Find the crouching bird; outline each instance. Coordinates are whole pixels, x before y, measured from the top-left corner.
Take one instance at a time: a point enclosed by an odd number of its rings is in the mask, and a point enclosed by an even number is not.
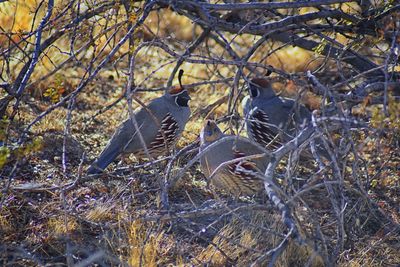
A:
[[[200,133],[200,153],[204,153],[200,159],[201,168],[204,174],[209,178],[212,185],[217,188],[228,192],[236,196],[254,194],[263,189],[264,185],[262,177],[270,160],[270,155],[268,151],[247,139],[243,137],[223,134],[215,122],[208,119]]]
[[[119,126],[98,158],[92,163],[87,172],[89,174],[96,174],[100,173],[112,162],[121,155],[126,154],[133,154],[138,158],[143,158],[148,157],[139,135],[140,132],[149,153],[153,158],[168,153],[179,139],[183,131],[191,113],[188,104],[190,97],[187,91],[182,85],[181,81],[182,71],[179,74],[180,87],[174,87],[160,97],[152,100],[147,106],[142,108],[133,115],[137,122],[138,130],[130,117]]]

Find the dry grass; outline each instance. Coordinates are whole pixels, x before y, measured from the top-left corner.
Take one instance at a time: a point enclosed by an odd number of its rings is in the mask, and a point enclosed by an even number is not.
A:
[[[242,266],[248,266],[250,265],[267,251],[276,247],[283,239],[282,234],[285,229],[280,217],[269,211],[254,211],[238,214],[217,233],[216,237],[212,240],[213,244],[209,246],[198,255],[194,260],[195,265],[206,264],[213,266],[226,266],[233,263]],[[300,246],[294,241],[290,240],[287,248],[281,256],[277,260],[275,266],[283,267],[286,266],[304,266],[312,255],[313,259],[310,261],[311,266],[323,266],[323,261],[319,257],[313,254],[312,248],[306,245]],[[258,266],[265,266],[272,259],[268,256],[264,261],[260,262]]]
[[[159,258],[158,252],[161,248],[161,242],[163,238],[163,233],[151,233],[151,227],[147,227],[138,221],[133,221],[129,229],[129,236],[130,252],[128,262],[130,266],[157,266],[158,256]]]

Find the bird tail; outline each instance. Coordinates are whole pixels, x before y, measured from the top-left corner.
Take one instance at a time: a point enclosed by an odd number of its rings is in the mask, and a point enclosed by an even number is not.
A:
[[[92,164],[88,169],[87,173],[90,174],[98,174],[102,172],[106,167],[118,157],[120,153],[119,149],[115,147],[109,146],[110,147],[106,147],[97,160],[94,162]]]

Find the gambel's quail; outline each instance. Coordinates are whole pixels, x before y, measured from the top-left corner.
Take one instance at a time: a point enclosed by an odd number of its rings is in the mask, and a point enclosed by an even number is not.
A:
[[[278,149],[282,144],[287,142],[294,138],[300,131],[306,127],[311,127],[311,112],[304,106],[291,99],[277,96],[273,90],[268,80],[261,78],[255,78],[250,81],[248,88],[250,96],[243,100],[243,105],[244,115],[246,119],[246,123],[247,133],[250,139],[269,149]],[[319,152],[325,157],[327,157],[327,153],[322,147],[320,140],[317,140],[316,144]],[[301,156],[311,156],[310,151],[305,151]]]
[[[188,105],[190,98],[186,89],[181,86],[179,87],[174,87],[162,96],[151,101],[147,107],[142,107],[139,111],[134,114],[139,129],[150,156],[155,157],[168,153],[180,137],[190,116],[190,109]],[[131,118],[127,118],[117,129],[98,159],[92,163],[88,170],[88,174],[93,174],[100,173],[112,162],[119,156],[123,154],[133,154],[138,158],[148,157]]]
[[[253,143],[249,139],[242,137],[223,134],[214,121],[207,120],[201,132],[200,137],[201,142],[200,153],[204,153],[200,159],[201,167],[204,174],[211,179],[211,184],[217,188],[222,189],[237,196],[242,195],[250,195],[256,193],[264,188],[262,176],[270,160],[270,156],[267,150]],[[235,161],[230,163],[225,163],[228,161]]]

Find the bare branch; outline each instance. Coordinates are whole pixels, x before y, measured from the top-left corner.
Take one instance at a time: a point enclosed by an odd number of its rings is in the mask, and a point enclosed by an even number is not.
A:
[[[200,3],[198,4],[204,8],[215,10],[241,10],[264,9],[287,9],[305,7],[314,7],[318,6],[336,4],[354,2],[356,2],[352,0],[314,0],[310,1],[306,1],[286,2],[280,2],[260,3],[254,2],[256,3],[242,3],[228,4],[230,3],[222,4],[216,4]]]

